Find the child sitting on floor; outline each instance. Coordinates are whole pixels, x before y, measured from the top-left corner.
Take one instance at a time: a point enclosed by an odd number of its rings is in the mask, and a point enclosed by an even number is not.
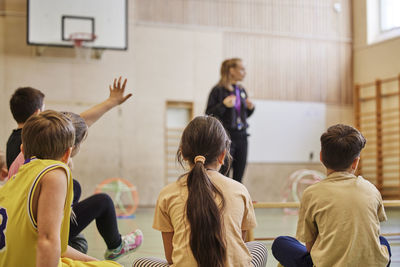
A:
[[[119,233],[114,204],[112,200],[108,195],[103,193],[93,195],[79,202],[80,190],[77,194],[77,187],[74,179],[74,200],[72,205],[72,209],[75,214],[75,218],[71,221],[69,235],[69,245],[84,253],[88,252],[86,242],[82,242],[82,238],[79,234],[93,221],[96,220],[96,225],[107,246],[105,254],[105,258],[111,260],[116,260],[134,251],[141,245],[143,236],[139,229],[133,232],[123,236]],[[86,121],[91,125],[101,117],[108,110],[126,101],[132,94],[124,95],[127,79],[121,84],[121,76],[118,80],[114,78],[114,83],[110,88],[110,95],[107,100],[87,110],[80,115],[70,112],[61,112],[71,120],[75,130],[75,140],[70,159],[68,163],[72,163],[72,157],[79,152],[81,143],[87,135],[88,127]],[[9,178],[19,171],[18,170],[22,163],[19,159],[23,154],[21,153],[11,166]]]
[[[141,267],[148,266],[162,266],[237,267],[251,266],[260,267],[266,265],[267,257],[266,247],[260,242],[251,242],[245,243],[246,232],[256,226],[256,220],[250,195],[244,185],[219,173],[220,168],[224,161],[225,156],[229,157],[230,140],[222,124],[215,118],[208,116],[200,116],[191,121],[183,132],[178,152],[178,159],[182,165],[184,160],[190,168],[189,172],[181,177],[175,182],[167,186],[160,192],[156,206],[153,228],[162,232],[162,236],[166,260],[147,258],[140,258],[134,261],[133,266]]]
[[[19,172],[0,189],[0,214],[1,218],[0,233],[0,266],[46,266],[50,267],[63,266],[120,266],[119,264],[109,261],[98,261],[94,258],[81,253],[75,250],[67,245],[73,193],[71,173],[67,165],[74,143],[75,133],[74,128],[70,120],[60,113],[49,110],[29,118],[26,122],[22,131],[22,147],[25,157],[25,164],[20,168]]]
[[[339,124],[331,127],[320,137],[321,145],[320,158],[327,171],[327,178],[306,188],[302,196],[297,227],[297,239],[305,243],[305,246],[292,237],[286,236],[277,237],[272,245],[272,252],[275,258],[285,267],[310,267],[314,266],[323,267],[329,267],[338,266],[342,267],[365,266],[384,267],[389,265],[391,255],[390,246],[386,239],[379,235],[380,231],[380,221],[387,220],[383,205],[381,195],[374,185],[360,176],[354,175],[360,159],[360,153],[366,143],[364,136],[356,129],[346,125]]]

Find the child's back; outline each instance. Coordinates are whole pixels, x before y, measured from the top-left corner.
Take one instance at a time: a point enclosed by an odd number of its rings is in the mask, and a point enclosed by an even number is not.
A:
[[[22,131],[22,139],[24,154],[26,161],[17,174],[0,189],[0,213],[2,218],[0,228],[0,266],[121,266],[116,263],[95,261],[96,259],[81,253],[68,246],[68,239],[73,191],[73,184],[69,168],[65,165],[70,157],[75,138],[75,131],[70,121],[66,116],[54,111],[45,111],[39,115],[33,116],[27,120]],[[61,256],[69,258],[64,261]],[[92,263],[87,265],[88,260]]]
[[[379,238],[380,222],[387,219],[382,204],[382,200],[379,192],[370,182],[361,177],[357,177],[347,172],[334,172],[322,181],[307,188],[302,197],[297,236],[301,240],[313,240],[318,232],[311,254],[314,263],[318,266],[385,266],[389,260],[386,247],[381,245]]]
[[[383,267],[388,264],[390,257],[390,247],[386,239],[380,236],[380,221],[386,220],[382,199],[377,189],[368,181],[363,178],[354,175],[360,159],[360,154],[366,143],[364,136],[357,130],[350,126],[340,124],[329,127],[321,136],[321,149],[320,158],[327,170],[327,178],[309,187],[304,191],[301,201],[297,229],[297,240],[291,237],[285,236],[276,238],[272,245],[272,252],[276,259],[284,266],[330,267],[335,266],[345,267],[362,266],[372,266]],[[299,242],[304,242],[305,246]]]
[[[207,116],[200,116],[192,120],[183,132],[177,154],[178,161],[183,165],[187,164],[190,168],[189,172],[182,176],[175,182],[165,187],[160,193],[156,205],[153,228],[162,232],[166,262],[147,259],[137,259],[132,266],[186,266],[213,267],[231,266],[244,267],[253,266],[260,267],[266,265],[267,253],[265,246],[258,242],[244,242],[246,232],[256,226],[256,220],[251,198],[246,188],[242,184],[218,173],[226,155],[230,163],[229,153],[230,141],[228,136],[221,123],[215,118]]]
[[[0,266],[35,266],[36,258],[36,246],[38,237],[37,224],[33,214],[33,198],[39,182],[47,172],[57,168],[63,169],[68,174],[68,185],[66,203],[71,203],[72,199],[72,181],[68,167],[60,161],[34,159],[22,166],[19,172],[0,189],[0,209],[2,217],[1,233],[3,238],[0,239],[5,241],[0,248]],[[61,227],[61,242],[62,246],[61,251],[65,251],[68,243],[68,238],[69,224],[71,209],[71,205],[66,204],[64,208],[63,227]]]
[[[224,176],[216,171],[207,171],[208,176],[215,186],[222,189],[225,205],[223,216],[224,228],[226,243],[226,249],[228,253],[225,266],[249,266],[252,258],[242,238],[242,230],[248,230],[253,229],[256,225],[255,217],[252,203],[248,191],[242,184]],[[187,176],[181,178],[177,181],[165,187],[160,193],[156,208],[153,227],[164,232],[174,232],[173,252],[172,255],[174,266],[197,266],[197,263],[190,249],[190,243],[188,231],[190,230],[189,223],[185,215],[188,194],[187,185]],[[220,205],[220,198],[215,201]]]

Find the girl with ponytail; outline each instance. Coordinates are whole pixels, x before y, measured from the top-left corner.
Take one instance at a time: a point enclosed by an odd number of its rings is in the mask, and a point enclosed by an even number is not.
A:
[[[208,116],[200,116],[191,121],[184,131],[182,136],[177,154],[177,159],[181,165],[189,167],[189,171],[183,175],[175,182],[163,188],[158,197],[153,224],[153,228],[162,232],[166,260],[150,258],[142,258],[135,260],[133,266],[183,266],[215,267],[236,266],[266,266],[267,250],[261,242],[244,242],[245,232],[257,226],[252,202],[247,190],[242,184],[222,175],[219,170],[224,162],[225,156],[230,163],[229,149],[230,145],[230,140],[222,125],[216,118]]]

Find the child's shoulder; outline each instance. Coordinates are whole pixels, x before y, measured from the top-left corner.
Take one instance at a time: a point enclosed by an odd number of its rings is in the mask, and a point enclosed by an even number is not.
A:
[[[163,187],[160,191],[159,196],[164,196],[168,195],[175,194],[180,191],[182,187],[186,186],[186,177],[181,177],[177,180]]]
[[[39,176],[53,169],[58,168],[62,168],[66,172],[67,176],[69,176],[71,172],[68,166],[64,163],[60,161],[48,159],[39,159],[33,158],[21,166],[20,170],[18,171],[17,175],[21,174],[25,175],[29,174],[38,173]]]
[[[246,191],[247,193],[247,188],[241,183],[237,181],[218,172],[214,172],[210,174],[209,174],[212,181],[217,185],[223,188],[220,188],[225,191],[228,190],[233,190]]]
[[[68,166],[64,163],[60,161],[51,159],[41,159],[33,158],[33,159],[25,161],[25,163],[30,163],[25,165],[30,166],[39,166],[48,167],[57,166],[64,167],[68,168]]]

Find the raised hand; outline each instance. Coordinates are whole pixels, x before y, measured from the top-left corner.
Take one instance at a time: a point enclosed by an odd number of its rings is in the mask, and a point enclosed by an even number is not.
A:
[[[109,87],[110,93],[109,100],[115,104],[115,105],[119,105],[123,103],[129,98],[133,95],[131,93],[125,96],[124,97],[125,88],[127,81],[127,79],[124,79],[124,81],[121,86],[121,81],[122,77],[120,76],[117,80],[117,78],[114,79],[113,86],[110,85]]]
[[[108,98],[104,101],[96,105],[81,113],[80,115],[85,121],[88,126],[89,127],[108,111],[113,108],[123,103],[133,95],[131,93],[125,96],[124,97],[126,82],[127,84],[127,79],[124,79],[124,81],[121,85],[122,76],[117,79],[114,79],[113,85],[109,87],[110,94]]]

